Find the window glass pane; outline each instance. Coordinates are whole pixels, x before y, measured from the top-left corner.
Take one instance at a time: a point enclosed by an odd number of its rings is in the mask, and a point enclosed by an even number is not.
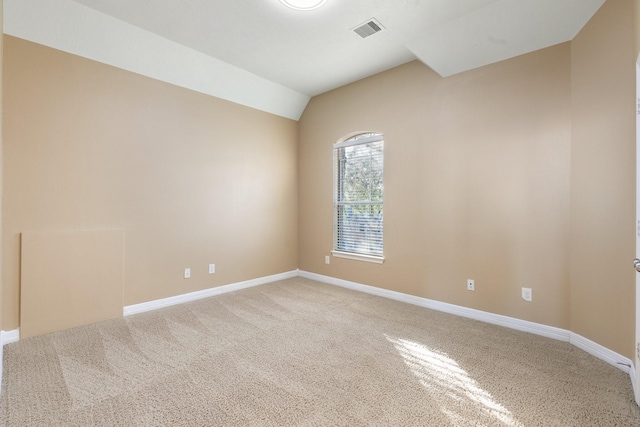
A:
[[[383,230],[382,205],[360,204],[345,204],[337,206],[338,224],[338,244],[336,249],[341,251],[359,253],[373,255],[383,255]]]
[[[355,136],[339,144],[334,153],[335,165],[334,177],[335,181],[335,245],[337,250],[347,252],[383,256],[383,144],[382,135],[373,133],[364,133]]]
[[[382,142],[378,142],[347,147],[338,149],[340,162],[339,169],[339,175],[342,187],[340,193],[340,197],[341,201],[360,201],[364,200],[375,201],[381,201],[383,193]]]

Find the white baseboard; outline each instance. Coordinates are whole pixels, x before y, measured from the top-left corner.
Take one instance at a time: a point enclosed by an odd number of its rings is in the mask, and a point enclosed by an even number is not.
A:
[[[20,337],[19,328],[16,328],[16,329],[8,331],[2,331],[1,335],[2,339],[2,345],[13,343],[19,341]]]
[[[288,272],[259,278],[250,280],[203,290],[152,301],[133,305],[123,307],[123,315],[126,316],[141,313],[196,300],[260,285],[276,281],[297,277],[299,272],[296,270]]]
[[[629,373],[629,374],[631,378],[632,387],[634,391],[635,399],[637,404],[640,405],[640,384],[637,383],[636,369],[632,363]]]
[[[239,290],[281,280],[297,277],[302,277],[333,285],[431,309],[513,329],[531,333],[569,343],[594,356],[630,374],[632,386],[636,397],[636,401],[640,406],[640,385],[636,380],[636,369],[631,360],[599,344],[570,331],[554,327],[460,306],[415,296],[314,273],[297,270],[217,287],[153,301],[127,306],[123,310],[123,315],[127,316]],[[19,341],[20,337],[19,328],[13,330],[0,332],[0,346]]]
[[[300,271],[299,276],[338,286],[371,294],[439,311],[514,329],[532,333],[543,336],[566,342],[570,341],[570,332],[566,330],[523,320],[451,304],[397,292],[362,284],[304,271]]]
[[[401,293],[332,277],[304,271],[299,271],[299,276],[329,284],[367,293],[431,309],[473,319],[554,339],[567,342],[608,363],[628,373],[634,369],[631,360],[579,335],[567,330],[501,315],[491,313]],[[635,385],[635,377],[631,380]]]
[[[579,335],[575,333],[571,332],[571,337],[569,342],[573,345],[590,354],[610,364],[615,366],[628,373],[633,366],[631,360],[605,347]]]
[[[251,287],[286,279],[293,278],[298,276],[298,270],[278,274],[236,283],[203,290],[148,302],[123,307],[123,316],[127,316],[187,302]],[[1,345],[13,343],[19,341],[20,337],[19,328],[8,331],[1,331],[0,336]]]

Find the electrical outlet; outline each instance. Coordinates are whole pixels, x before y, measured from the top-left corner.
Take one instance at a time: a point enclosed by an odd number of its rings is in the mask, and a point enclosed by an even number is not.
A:
[[[530,288],[522,288],[522,298],[526,301],[531,302],[532,300],[532,289]]]
[[[184,277],[185,279],[189,279],[191,274],[191,272],[190,268],[185,268],[184,271]]]
[[[325,256],[325,264],[330,264],[330,258],[329,256]]]
[[[476,290],[475,289],[475,284],[473,279],[467,279],[467,290],[472,291]]]
[[[215,264],[209,264],[208,269],[208,273],[210,274],[214,274],[215,272]]]

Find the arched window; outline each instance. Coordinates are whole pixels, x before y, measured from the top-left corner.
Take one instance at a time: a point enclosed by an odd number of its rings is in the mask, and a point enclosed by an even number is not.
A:
[[[383,134],[368,132],[352,136],[334,145],[334,249],[332,253],[335,256],[379,263],[383,262],[383,198],[384,194],[383,175]]]

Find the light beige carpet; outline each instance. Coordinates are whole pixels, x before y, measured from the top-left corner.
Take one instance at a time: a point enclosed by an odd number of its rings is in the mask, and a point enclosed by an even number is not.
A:
[[[0,422],[7,426],[332,426],[640,426],[640,410],[634,403],[628,375],[569,344],[302,279],[296,278],[151,312],[25,340],[4,347],[4,374],[0,413]]]

